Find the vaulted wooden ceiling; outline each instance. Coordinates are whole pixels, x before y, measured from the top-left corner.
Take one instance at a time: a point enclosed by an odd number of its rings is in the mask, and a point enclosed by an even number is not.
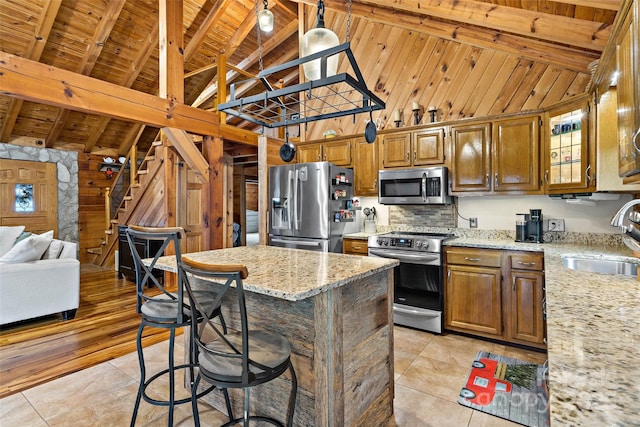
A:
[[[351,48],[369,88],[386,103],[386,109],[373,114],[388,127],[394,110],[401,109],[408,123],[412,102],[438,107],[440,120],[485,116],[539,109],[584,92],[591,77],[590,64],[600,58],[622,0],[352,0],[350,20],[347,0],[326,0],[325,26],[334,30],[342,41],[346,41],[349,26]],[[0,5],[0,51],[156,96],[159,90],[159,0],[1,0]],[[239,81],[264,69],[298,58],[299,29],[315,27],[316,0],[268,0],[276,21],[274,32],[256,37],[256,7],[263,8],[263,2],[250,0],[183,0],[185,104],[212,110],[217,102],[218,55],[223,52],[227,60],[227,82]],[[11,97],[0,85],[0,141],[100,153],[125,154],[135,141],[143,145],[155,139],[158,129],[135,123]],[[351,116],[311,123],[300,130],[307,139],[317,139],[329,128],[342,135],[364,132],[364,114],[354,120]],[[285,86],[299,82],[297,72],[277,75]],[[252,129],[256,126],[230,117],[227,123]],[[258,86],[244,87],[247,94],[261,90]],[[339,67],[346,70],[348,62],[344,59]]]

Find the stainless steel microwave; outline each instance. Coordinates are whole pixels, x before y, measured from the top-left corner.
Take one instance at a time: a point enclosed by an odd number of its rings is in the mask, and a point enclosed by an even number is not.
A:
[[[403,204],[419,205],[434,204],[438,204],[442,205],[451,203],[452,199],[449,193],[448,170],[446,167],[430,167],[426,168],[417,168],[397,170],[379,170],[379,196],[378,200],[380,204],[396,205]]]

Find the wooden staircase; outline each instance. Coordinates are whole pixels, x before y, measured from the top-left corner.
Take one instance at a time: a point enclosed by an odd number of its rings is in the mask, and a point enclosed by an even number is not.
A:
[[[118,225],[128,224],[132,214],[143,200],[149,188],[153,188],[149,184],[162,169],[164,161],[161,151],[163,147],[162,141],[157,141],[153,143],[136,172],[136,176],[133,183],[128,188],[120,204],[116,210],[113,218],[109,219],[109,228],[105,230],[105,238],[99,248],[91,248],[86,250],[96,256],[94,263],[99,266],[107,266],[112,265],[115,261],[115,251],[118,246]]]

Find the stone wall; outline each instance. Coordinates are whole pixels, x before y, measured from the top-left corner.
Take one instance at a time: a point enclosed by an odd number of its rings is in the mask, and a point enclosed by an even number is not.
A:
[[[79,239],[78,234],[78,154],[74,151],[65,151],[53,149],[31,147],[0,143],[0,158],[18,160],[56,163],[57,167],[58,189],[58,239],[78,243]]]

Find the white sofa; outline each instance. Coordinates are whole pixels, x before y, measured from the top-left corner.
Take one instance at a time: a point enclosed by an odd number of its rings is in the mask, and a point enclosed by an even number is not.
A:
[[[80,264],[77,258],[77,244],[53,239],[41,257],[50,259],[38,259],[33,261],[13,262],[2,262],[4,256],[0,257],[0,325],[57,313],[61,313],[65,320],[73,318],[79,305],[80,275]],[[55,247],[54,252],[50,249]],[[5,250],[7,246],[5,241]]]

